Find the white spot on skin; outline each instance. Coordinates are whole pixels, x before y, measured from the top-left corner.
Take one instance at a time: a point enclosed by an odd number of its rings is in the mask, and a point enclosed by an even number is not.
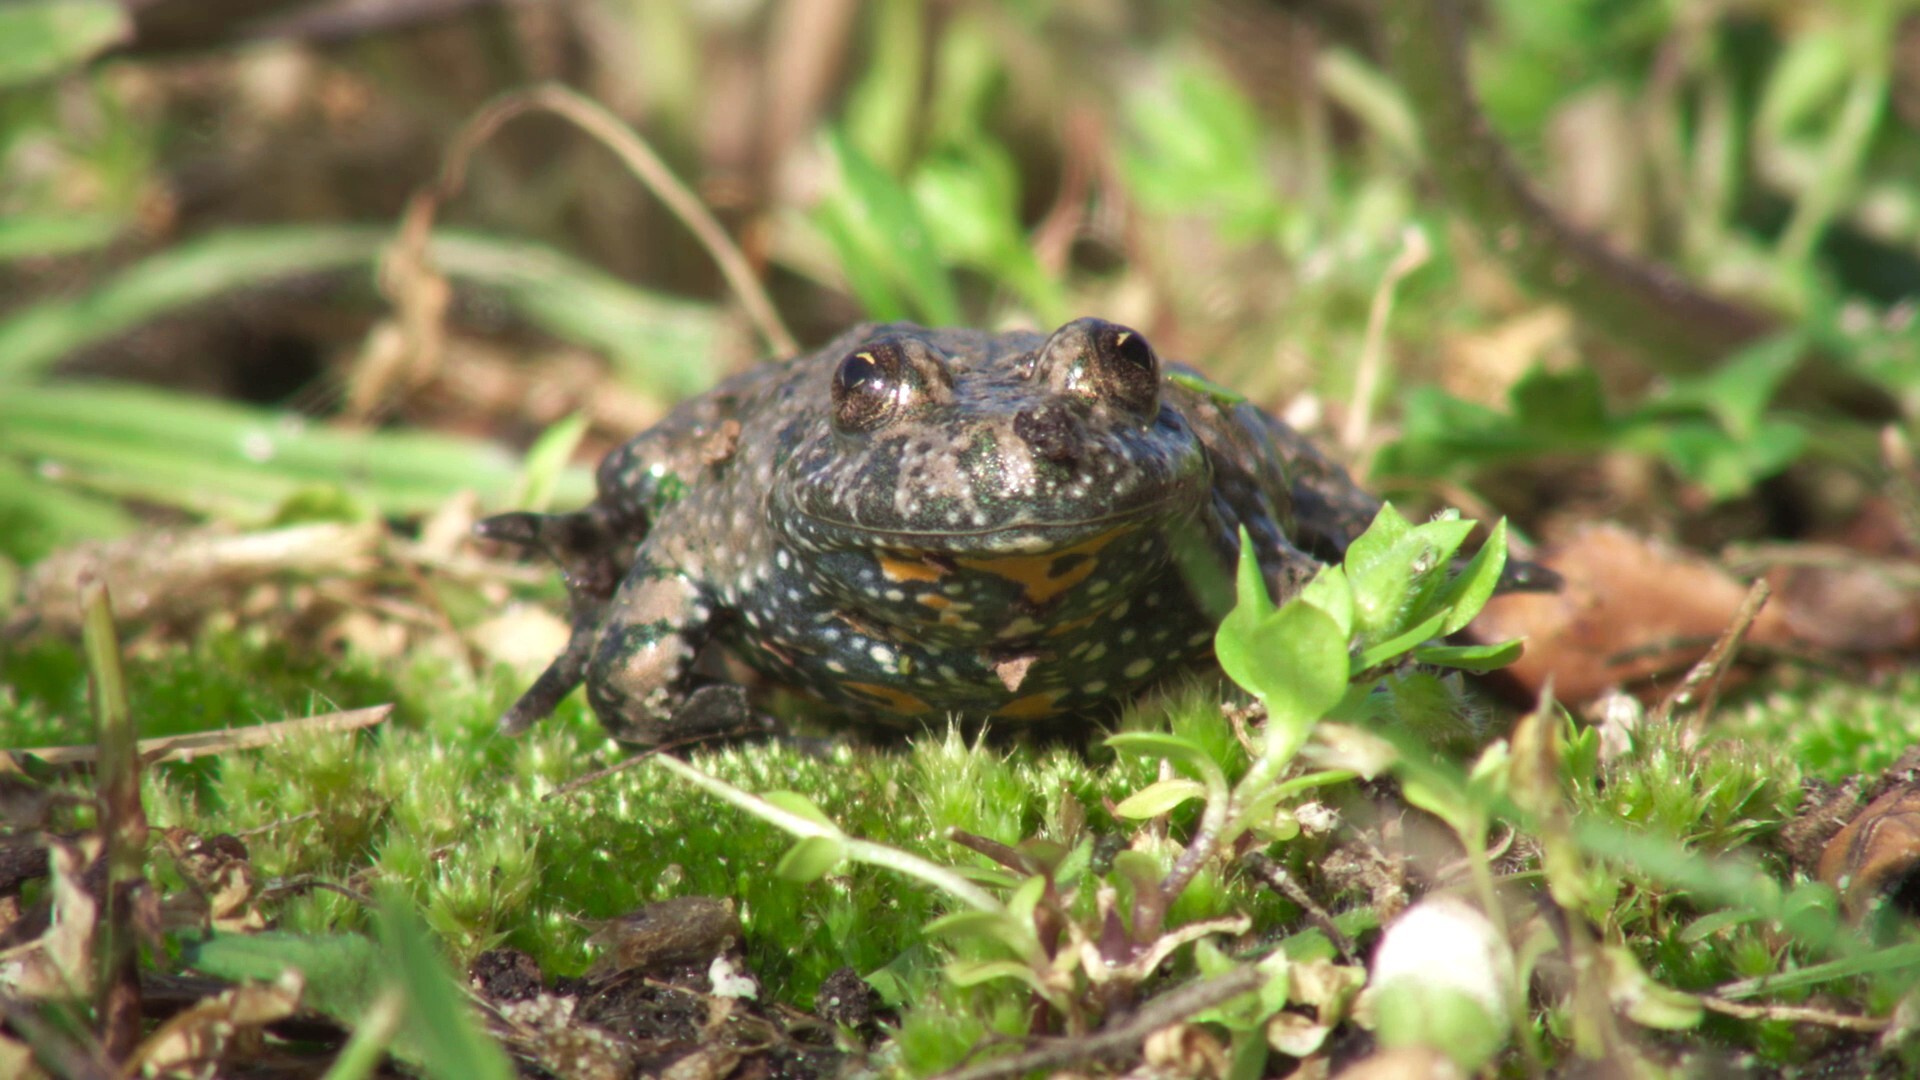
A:
[[[1086,653],[1085,659],[1089,661],[1097,661],[1106,655],[1107,651],[1107,647],[1105,643],[1095,643]]]
[[[885,667],[891,668],[895,662],[896,656],[887,646],[875,644],[869,650],[869,654],[875,662]]]
[[[1154,668],[1154,661],[1147,658],[1141,658],[1127,665],[1123,672],[1129,679],[1139,679],[1148,674]]]
[[[1095,680],[1087,683],[1082,686],[1082,691],[1089,695],[1098,695],[1102,694],[1107,690],[1108,685],[1105,681]]]

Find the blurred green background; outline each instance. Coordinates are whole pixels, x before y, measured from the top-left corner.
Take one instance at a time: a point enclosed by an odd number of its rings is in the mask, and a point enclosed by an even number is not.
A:
[[[1405,0],[919,2],[915,0],[566,0],[537,4],[458,0],[22,0],[0,9],[0,549],[15,563],[150,520],[411,515],[467,488],[501,506],[520,489],[513,449],[571,413],[588,419],[581,462],[650,422],[670,402],[770,353],[700,243],[605,147],[548,113],[514,118],[476,148],[460,191],[440,204],[428,265],[452,286],[443,313],[376,269],[412,195],[433,181],[463,124],[496,95],[548,81],[570,86],[623,118],[714,211],[803,345],[862,318],[1045,328],[1089,312],[1140,327],[1167,353],[1321,431],[1380,485],[1508,511],[1533,530],[1602,510],[1708,540],[1751,528],[1798,530],[1876,486],[1878,428],[1920,385],[1913,312],[1920,272],[1920,10],[1906,1],[1488,0],[1464,12],[1466,71],[1494,135],[1560,218],[1766,317],[1722,356],[1682,357],[1558,286],[1562,263],[1529,266],[1512,224],[1446,181],[1493,174],[1455,129],[1430,126],[1446,102],[1390,46],[1439,63],[1451,48]],[[1864,410],[1796,397],[1795,363],[1841,372],[1882,399]],[[1349,417],[1358,369],[1378,366],[1361,424]],[[557,499],[583,496],[578,468],[558,475]]]

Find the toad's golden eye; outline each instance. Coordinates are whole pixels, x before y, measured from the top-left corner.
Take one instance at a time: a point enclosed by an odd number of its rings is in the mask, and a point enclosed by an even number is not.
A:
[[[885,424],[896,412],[904,391],[903,357],[897,343],[882,341],[845,356],[835,370],[832,382],[833,422],[838,430],[853,433],[869,431]]]

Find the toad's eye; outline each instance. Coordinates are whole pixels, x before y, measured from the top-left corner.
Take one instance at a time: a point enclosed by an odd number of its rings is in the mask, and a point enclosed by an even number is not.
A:
[[[1130,329],[1116,326],[1110,328],[1111,336],[1108,347],[1113,357],[1123,363],[1137,369],[1156,379],[1158,375],[1157,358],[1144,336]]]
[[[890,342],[878,342],[846,356],[836,368],[832,383],[833,420],[837,429],[848,432],[870,431],[886,423],[900,406],[905,386],[903,357],[898,346]]]
[[[1097,371],[1096,382],[1102,395],[1143,413],[1150,414],[1157,410],[1160,373],[1158,360],[1154,350],[1143,335],[1133,329],[1109,323],[1100,323],[1094,329],[1093,363]]]
[[[1151,344],[1137,330],[1088,316],[1063,325],[1041,346],[1032,359],[1034,377],[1043,379],[1058,393],[1091,406],[1107,405],[1151,421],[1159,412],[1160,363]]]

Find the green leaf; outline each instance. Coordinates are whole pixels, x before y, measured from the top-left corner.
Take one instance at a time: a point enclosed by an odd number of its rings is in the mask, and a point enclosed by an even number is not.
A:
[[[1777,145],[1811,122],[1830,116],[1856,66],[1856,55],[1842,32],[1814,23],[1787,37],[1782,54],[1769,71],[1754,121],[1756,135]]]
[[[760,797],[765,801],[779,808],[837,833],[841,830],[809,797],[791,790],[777,790],[763,793]]]
[[[1367,529],[1349,545],[1345,558],[1345,564],[1350,570],[1355,567],[1365,568],[1386,558],[1396,545],[1411,533],[1413,527],[1391,502],[1385,502]]]
[[[1451,578],[1439,593],[1439,602],[1445,606],[1448,614],[1440,632],[1442,636],[1450,635],[1465,627],[1475,618],[1491,597],[1499,582],[1507,559],[1507,529],[1504,517],[1493,527],[1487,540],[1466,566]]]
[[[1035,990],[1044,991],[1045,987],[1038,974],[1029,966],[1018,961],[1005,959],[988,961],[958,961],[947,965],[943,970],[947,980],[960,987],[967,987],[1002,978],[1011,978],[1026,983]]]
[[[529,448],[525,456],[518,492],[509,502],[530,511],[543,511],[552,505],[555,488],[560,483],[562,475],[588,429],[590,421],[586,414],[577,412],[547,427]]]
[[[1606,432],[1612,428],[1597,370],[1582,364],[1559,373],[1536,364],[1508,392],[1514,419],[1520,424],[1535,431],[1550,433],[1584,432],[1594,434]]]
[[[1168,373],[1166,377],[1168,381],[1211,399],[1220,406],[1227,407],[1244,403],[1248,400],[1245,395],[1207,379],[1198,372],[1176,370]]]
[[[1421,663],[1450,667],[1477,673],[1489,672],[1509,665],[1519,658],[1523,651],[1523,642],[1517,639],[1495,644],[1464,646],[1418,646],[1412,650],[1413,659]]]
[[[1678,941],[1691,945],[1706,941],[1722,931],[1758,921],[1763,917],[1760,912],[1737,909],[1725,909],[1720,911],[1712,912],[1695,919],[1682,928],[1676,937]]]
[[[1352,633],[1354,605],[1351,585],[1343,566],[1331,565],[1321,569],[1300,593],[1297,599],[1320,609],[1330,617],[1343,635],[1350,638]]]
[[[1318,608],[1295,600],[1258,623],[1250,633],[1224,623],[1215,638],[1216,654],[1224,671],[1239,685],[1261,699],[1267,708],[1269,732],[1289,732],[1289,738],[1304,735],[1304,728],[1333,708],[1345,694],[1350,673],[1347,638],[1328,614]]]
[[[1776,474],[1799,457],[1809,441],[1806,429],[1791,420],[1763,420],[1751,437],[1739,438],[1729,435],[1716,424],[1708,421],[1678,421],[1657,432],[1665,457],[1678,473],[1703,486],[1716,500],[1743,496],[1756,482]]]
[[[182,962],[192,969],[221,979],[271,981],[289,968],[299,971],[305,981],[302,1004],[347,1024],[358,1020],[382,989],[391,958],[383,957],[370,939],[355,935],[306,935],[277,931],[266,931],[253,934],[214,933],[203,940],[189,940],[182,945]]]
[[[63,383],[44,386],[10,386],[0,396],[0,456],[37,466],[43,462],[57,464],[65,479],[85,488],[208,513],[264,520],[296,493],[317,485],[336,484],[387,513],[416,513],[434,509],[460,490],[477,490],[489,503],[500,504],[517,476],[514,459],[500,447],[473,440],[414,432],[338,430],[295,416],[144,387],[109,383]],[[584,499],[590,489],[585,470],[568,470],[562,495],[569,500]]]
[[[1127,849],[1115,854],[1111,870],[1122,879],[1130,883],[1137,893],[1157,889],[1165,869],[1157,858],[1149,853],[1133,849]]]
[[[327,226],[234,227],[175,244],[109,277],[84,293],[42,300],[0,319],[0,381],[42,373],[75,349],[109,340],[143,323],[236,290],[256,287],[293,275],[370,269],[395,235],[389,226]],[[432,264],[456,281],[494,291],[504,305],[556,337],[606,352],[636,384],[676,397],[707,388],[715,376],[709,359],[720,328],[716,307],[647,293],[589,265],[540,245],[468,232],[437,232],[428,246]]]
[[[1463,1069],[1472,1072],[1488,1061],[1506,1042],[1508,1031],[1506,1019],[1471,994],[1441,985],[1425,985],[1413,980],[1404,980],[1376,990],[1372,1005],[1381,1044],[1388,1047],[1427,1046],[1445,1053]]]
[[[1067,298],[1059,281],[1040,264],[1020,219],[1018,167],[1006,149],[998,141],[972,140],[927,156],[913,173],[912,190],[916,206],[943,260],[975,269],[1018,292],[1046,324],[1058,324],[1070,317]]]
[[[0,456],[0,554],[24,562],[32,562],[58,548],[84,540],[108,538],[131,531],[136,519],[113,500],[95,497],[41,477],[17,463]],[[0,596],[11,596],[8,590],[0,589]]]
[[[1017,924],[1026,925],[1031,923],[1038,905],[1045,894],[1047,879],[1040,875],[1030,875],[1018,886],[1007,902],[1008,913]]]
[[[1219,771],[1220,767],[1206,747],[1195,739],[1163,732],[1123,732],[1108,737],[1105,744],[1118,752],[1163,758],[1203,775]]]
[[[806,883],[818,880],[828,874],[846,858],[846,845],[840,838],[826,836],[801,837],[783,856],[775,868],[775,874],[782,879],[799,883]]]
[[[1403,654],[1413,651],[1417,646],[1438,636],[1448,614],[1443,610],[1432,614],[1424,621],[1362,651],[1353,661],[1354,671],[1366,671],[1379,666]]]
[[[1185,779],[1168,779],[1146,786],[1114,806],[1113,813],[1118,817],[1136,820],[1152,818],[1168,812],[1192,799],[1204,797],[1207,788],[1197,781]]]
[[[1449,515],[1413,528],[1387,505],[1370,528],[1350,546],[1344,565],[1354,598],[1353,634],[1363,642],[1403,642],[1410,635],[1444,620],[1443,596],[1448,563],[1474,527],[1471,523]],[[1396,655],[1423,637],[1390,652],[1378,643],[1368,650],[1376,655]],[[1428,629],[1424,637],[1434,636],[1437,631]]]
[[[1672,381],[1666,394],[1640,411],[1642,415],[1664,415],[1687,409],[1698,409],[1716,418],[1730,436],[1740,440],[1753,436],[1765,418],[1766,411],[1782,382],[1790,375],[1808,348],[1807,335],[1798,329],[1764,338],[1739,350],[1705,375]]]
[[[829,131],[824,146],[841,182],[822,202],[817,213],[837,246],[843,269],[851,279],[856,267],[869,269],[890,287],[899,289],[920,321],[933,325],[954,325],[961,321],[960,305],[944,263],[908,191],[839,133]]]
[[[418,1048],[425,1073],[436,1080],[513,1080],[518,1075],[504,1052],[482,1029],[449,966],[437,950],[425,925],[412,910],[390,896],[382,905],[378,924],[384,968],[397,976],[405,994],[408,1020],[404,1037]]]
[[[1647,975],[1629,949],[1618,945],[1602,946],[1602,954],[1609,977],[1609,996],[1616,1008],[1638,1024],[1662,1030],[1686,1030],[1698,1026],[1704,1015],[1704,1007],[1695,996],[1665,986]]]
[[[1214,220],[1232,237],[1245,238],[1274,232],[1282,212],[1265,159],[1269,141],[1251,102],[1233,81],[1211,67],[1190,63],[1177,66],[1168,78],[1137,80],[1126,104],[1128,136],[1120,156],[1122,180],[1143,205],[1162,212],[1202,214]]]
[[[78,66],[110,46],[127,40],[133,30],[125,7],[116,0],[17,0],[0,7],[0,89],[53,75]]]
[[[963,910],[944,915],[925,924],[923,931],[926,935],[943,937],[956,941],[971,939],[995,941],[1016,948],[1021,935],[1011,926],[1007,916],[999,912],[975,910]]]
[[[18,214],[0,218],[0,263],[26,258],[67,254],[99,248],[109,242],[127,223],[124,218],[107,214],[73,212],[56,216]]]

